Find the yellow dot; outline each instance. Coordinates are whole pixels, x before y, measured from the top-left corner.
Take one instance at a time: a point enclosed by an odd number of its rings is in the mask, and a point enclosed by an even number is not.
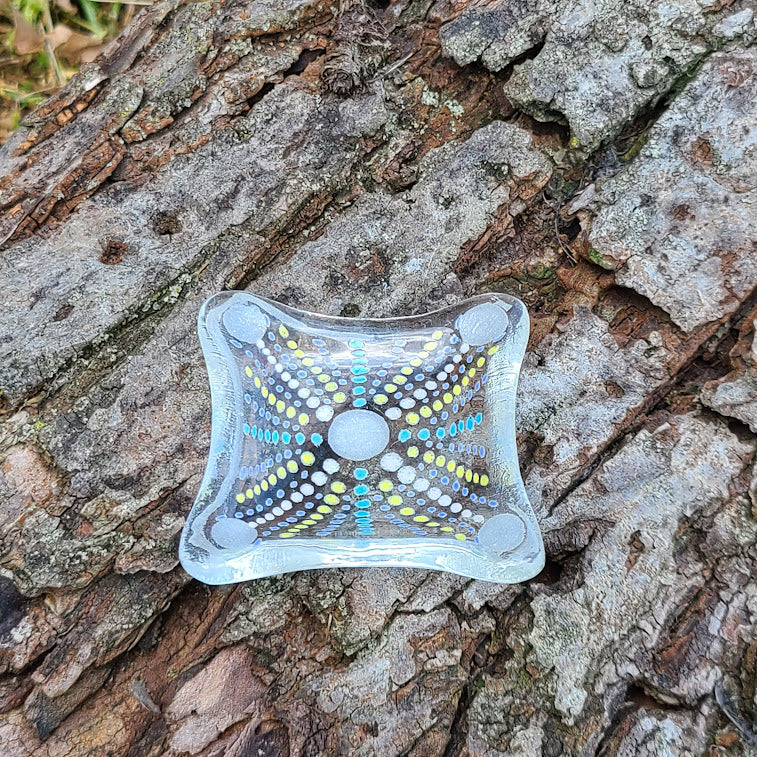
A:
[[[318,380],[322,382],[322,383],[329,382],[329,378],[328,374],[322,373],[319,368],[318,371]],[[313,371],[315,374],[316,370],[314,367]]]
[[[443,455],[439,455],[436,459],[435,461],[436,465],[440,467],[444,465],[446,461],[446,459]]]
[[[293,528],[297,530],[302,530],[307,528],[307,525],[302,523],[300,523],[293,526]]]
[[[253,490],[250,488],[248,488],[245,493],[246,497],[246,498],[251,499],[253,498],[254,494]]]
[[[268,482],[272,485],[274,485],[277,481],[278,480],[276,475],[271,473],[268,477]]]
[[[285,408],[285,403],[281,400],[279,400],[276,404],[276,408],[277,412],[281,413],[284,412]]]
[[[401,515],[409,516],[413,515],[415,512],[413,508],[409,507],[404,507],[399,511]]]
[[[453,393],[454,395],[458,396],[460,395],[462,390],[460,386],[459,385],[455,385],[453,388]]]
[[[260,388],[262,384],[261,385],[261,381],[259,377],[255,377],[254,380],[254,386],[255,384],[256,388]]]
[[[338,387],[337,383],[332,381],[329,382],[324,385],[324,389],[331,392],[335,391]]]
[[[291,349],[297,349],[298,346],[296,341],[290,340],[285,344]]]
[[[391,383],[387,383],[384,388],[387,393],[393,393],[397,391],[397,386]]]
[[[314,363],[313,359],[308,357],[304,357],[301,362],[306,366],[312,366]]]
[[[254,489],[254,493],[257,495],[260,495],[261,491],[261,487],[259,485],[255,485]]]
[[[417,368],[418,367],[422,364],[422,360],[417,357],[412,359],[411,358],[410,365]]]
[[[412,458],[418,457],[419,453],[418,447],[414,446],[410,446],[407,451],[407,455]]]
[[[266,387],[262,387],[261,389],[261,393],[264,398],[267,398],[269,393],[268,389]]]
[[[270,393],[268,397],[268,400],[270,404],[274,405],[276,402],[276,396],[272,393]]]
[[[418,522],[425,523],[429,521],[429,517],[422,515],[418,515],[413,518],[414,521]]]
[[[429,355],[429,353],[428,352],[424,350],[425,351],[420,351],[418,354],[419,357],[424,359],[428,357]]]
[[[307,526],[314,525],[316,521],[309,518],[303,521],[302,520],[302,524]]]
[[[481,485],[485,486],[489,484],[489,479],[488,475],[484,474],[483,473],[480,477],[480,481]]]
[[[321,520],[323,519],[323,515],[316,513],[311,513],[310,518],[315,521]]]
[[[499,347],[497,346],[493,346],[488,350],[488,354],[491,355],[496,353],[497,351],[498,353]]]
[[[435,349],[437,347],[437,343],[434,341],[430,341],[425,344],[424,345],[424,350],[430,351]]]
[[[337,481],[331,484],[331,490],[337,493],[341,493],[345,492],[346,488],[345,484],[341,482]]]
[[[298,349],[294,351],[294,355],[299,358],[303,358],[305,353],[300,349]]]
[[[461,465],[459,465],[455,471],[456,475],[458,478],[462,478],[465,474],[465,468]]]
[[[451,460],[449,460],[447,464],[447,469],[450,473],[451,472],[455,470],[456,465],[455,461]]]
[[[319,505],[317,509],[319,513],[327,514],[333,512],[332,508],[327,505]]]
[[[303,413],[301,413],[298,418],[298,422],[302,425],[306,425],[309,421],[309,418],[307,414]]]
[[[430,522],[426,524],[428,525],[426,526],[433,527],[438,527],[440,523],[436,522]]]
[[[342,392],[337,392],[334,396],[334,401],[338,403],[343,403],[346,399],[346,395]]]
[[[426,451],[428,452],[425,452],[423,458],[424,462],[429,463],[431,463],[434,459],[434,453],[430,451]]]
[[[405,383],[407,379],[405,376],[401,375],[398,374],[393,377],[393,382],[396,384],[401,384]]]
[[[236,501],[240,503],[243,503],[245,500],[245,495],[241,493],[240,493],[236,495]]]
[[[448,392],[443,395],[443,401],[448,404],[452,402],[453,396]]]
[[[468,483],[469,482],[472,480],[472,475],[473,475],[471,470],[466,470],[465,473],[465,479]]]
[[[323,501],[330,505],[334,505],[338,504],[339,500],[338,496],[334,494],[328,494],[324,496]]]
[[[475,375],[476,371],[476,369],[474,368],[470,368],[468,372],[468,374],[471,378],[472,377]]]
[[[392,491],[393,485],[390,480],[384,479],[378,483],[378,487],[381,491],[385,492]]]
[[[432,337],[433,340],[440,340],[443,336],[443,332],[439,330],[437,330],[433,332]]]
[[[460,540],[462,540],[461,541],[466,539],[465,535],[461,533],[457,533],[459,534],[455,534],[455,539]]]
[[[322,368],[318,366],[313,366],[311,369],[311,373],[315,375],[321,374],[322,372]],[[320,380],[320,378],[322,377],[318,376]]]
[[[440,400],[435,400],[432,405],[432,407],[435,411],[439,411],[443,408],[443,404]]]
[[[284,532],[279,534],[279,538],[290,538],[295,535],[294,534],[290,532]]]
[[[292,418],[296,415],[296,411],[295,408],[290,406],[291,407],[288,407],[286,411],[286,415],[288,418]]]
[[[411,375],[413,372],[413,368],[409,366],[406,366],[401,369],[401,373],[407,376]]]
[[[268,483],[265,479],[260,482],[260,486],[262,490],[263,491],[267,491],[269,487]]]
[[[298,469],[298,467],[295,461],[293,460],[289,460],[286,465],[287,469],[290,473],[296,473]]]
[[[482,367],[485,363],[486,361],[484,357],[479,357],[476,362],[476,363],[478,367]]]
[[[440,530],[444,532],[452,532],[453,530],[453,528],[449,526],[442,526]]]
[[[284,338],[288,337],[289,333],[285,326],[283,325],[284,324],[280,325],[278,330],[280,335]]]
[[[401,496],[397,495],[393,495],[387,498],[388,503],[393,506],[398,506],[402,504],[403,500]]]
[[[276,475],[277,475],[279,479],[283,479],[286,475],[286,471],[284,467],[282,466],[283,467],[279,467],[276,471]]]
[[[304,464],[308,466],[312,465],[315,461],[315,456],[311,452],[307,451],[301,454],[301,460]]]
[[[388,397],[386,395],[382,394],[377,394],[374,398],[374,402],[379,405],[382,405],[388,402]]]
[[[464,376],[461,382],[462,386],[468,386],[469,382],[470,384],[470,379],[466,376]]]
[[[425,405],[421,407],[419,411],[421,416],[425,418],[429,418],[432,414],[432,410],[427,406]]]
[[[246,365],[245,369],[245,373],[248,377],[252,377],[252,371],[250,367]],[[259,383],[259,378],[258,381]]]
[[[411,425],[417,425],[420,419],[417,413],[408,413],[406,417],[407,422]]]
[[[479,474],[477,473],[473,473],[473,482],[475,483],[479,483]]]

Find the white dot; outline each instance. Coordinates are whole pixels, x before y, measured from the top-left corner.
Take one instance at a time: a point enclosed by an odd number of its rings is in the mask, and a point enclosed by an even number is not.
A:
[[[494,302],[489,302],[474,306],[459,316],[455,324],[464,342],[477,346],[483,345],[501,339],[507,330],[509,319],[504,309]]]
[[[301,502],[304,498],[302,493],[296,491],[291,494],[291,500],[297,503]]]
[[[275,516],[271,513],[269,512],[264,515],[265,520],[270,521],[272,521],[273,520]]]
[[[316,411],[315,415],[317,419],[323,422],[327,422],[334,416],[334,411],[332,407],[324,405],[321,405]]]
[[[392,407],[385,410],[385,415],[388,419],[393,420],[398,420],[401,416],[401,410],[396,407]]]
[[[401,408],[406,409],[410,409],[414,407],[416,403],[414,399],[410,397],[408,397],[400,400],[399,404]]]
[[[301,387],[297,392],[298,396],[302,398],[306,398],[310,396],[310,390],[305,387]]]
[[[274,507],[271,512],[276,516],[281,516],[283,513],[283,509],[280,507]]]
[[[485,548],[490,549],[500,554],[512,551],[524,541],[526,534],[526,528],[524,523],[517,515],[510,513],[505,513],[494,516],[482,525],[478,533],[479,541]]]
[[[311,481],[318,486],[323,486],[328,480],[327,474],[321,471],[316,471],[318,472],[313,473],[311,477]]]
[[[424,478],[419,478],[415,480],[414,485],[415,490],[422,492],[428,489],[429,485],[429,481]]]
[[[396,471],[402,466],[403,458],[398,454],[394,452],[390,452],[381,457],[380,465],[383,469],[391,472]]]
[[[299,385],[299,381],[295,379],[293,379],[288,382],[289,387],[293,389],[295,389],[300,386]]]
[[[320,404],[320,400],[316,397],[314,396],[307,399],[306,405],[310,408],[315,408],[319,406]]]
[[[332,450],[338,455],[346,459],[357,461],[366,460],[382,452],[388,444],[390,435],[389,428],[383,417],[371,411],[357,409],[344,412],[336,416],[331,423],[328,433],[328,442]]]
[[[291,374],[290,374],[287,372],[283,372],[281,375],[282,380],[288,382],[291,378]]]
[[[397,472],[397,476],[400,482],[405,484],[409,484],[415,479],[416,475],[415,469],[411,466],[402,466]]]
[[[314,492],[314,488],[311,484],[307,483],[305,483],[300,487],[301,491],[305,496],[309,496],[313,494]]]
[[[452,501],[451,497],[449,495],[445,494],[441,496],[440,496],[438,500],[438,504],[445,507],[449,506]]]
[[[431,487],[427,493],[428,498],[434,500],[438,499],[442,494],[441,490],[437,487]]]
[[[285,511],[291,510],[292,506],[292,503],[288,500],[283,500],[281,503],[281,508],[284,512]]]
[[[222,547],[229,549],[239,549],[250,545],[257,537],[257,531],[254,526],[240,519],[234,518],[224,518],[216,521],[211,529],[211,535],[214,541]]]
[[[471,517],[472,513],[470,509],[464,509],[462,512],[462,517],[467,519]]]
[[[323,470],[330,474],[336,473],[339,469],[339,465],[337,461],[333,459],[329,458],[324,461],[322,466]]]
[[[427,392],[425,389],[419,388],[419,389],[414,390],[413,395],[416,399],[421,400],[427,396]]]
[[[259,341],[268,327],[269,320],[257,306],[249,302],[243,301],[234,296],[222,316],[224,326],[232,337],[242,342],[255,343]]]
[[[437,388],[438,386],[437,382],[432,380],[430,380],[425,383],[426,388],[429,390],[433,390]]]

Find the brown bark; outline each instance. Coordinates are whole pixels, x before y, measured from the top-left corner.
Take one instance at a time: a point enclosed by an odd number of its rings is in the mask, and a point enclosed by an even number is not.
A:
[[[535,2],[325,4],[299,0],[171,2],[146,8],[102,56],[30,117],[3,148],[0,355],[0,736],[8,755],[494,755],[739,755],[755,747],[757,584],[755,442],[755,285],[757,60],[753,13],[746,2],[695,4],[660,13],[648,4]],[[549,557],[546,571],[524,585],[505,587],[438,573],[395,569],[306,572],[213,589],[191,581],[177,565],[177,537],[203,474],[210,429],[209,392],[194,325],[202,299],[223,288],[243,288],[318,312],[365,317],[417,312],[484,290],[509,291],[528,303],[533,331],[519,392],[519,444],[524,478],[543,529]]]

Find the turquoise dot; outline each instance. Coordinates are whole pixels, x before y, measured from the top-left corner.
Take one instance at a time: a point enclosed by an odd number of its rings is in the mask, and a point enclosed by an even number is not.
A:
[[[366,499],[361,499],[356,502],[355,505],[356,508],[368,508],[370,505],[370,500]]]
[[[428,439],[430,435],[430,431],[428,429],[424,428],[425,429],[421,429],[418,433],[418,437],[420,440],[424,440],[424,441]]]
[[[353,405],[356,407],[362,407],[366,405],[366,399],[361,397],[354,400]]]
[[[366,485],[360,485],[356,487],[355,488],[355,492],[357,495],[361,495],[365,494],[369,491],[369,487]]]
[[[284,432],[283,434],[282,432],[282,440],[285,444],[289,444],[291,440],[291,436],[288,432]]]
[[[367,470],[363,468],[355,468],[354,473],[355,479],[362,480],[366,478],[368,474]]]
[[[399,441],[406,441],[411,438],[411,433],[408,429],[404,429],[399,432],[399,433],[398,437]]]
[[[323,442],[323,438],[320,434],[316,433],[314,433],[311,437],[311,441],[317,446],[321,444]]]
[[[305,442],[306,438],[304,434],[300,432],[295,435],[295,439],[298,444],[302,444]]]

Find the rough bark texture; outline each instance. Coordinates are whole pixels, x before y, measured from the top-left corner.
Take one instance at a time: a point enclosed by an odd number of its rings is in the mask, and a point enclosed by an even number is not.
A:
[[[320,755],[482,757],[497,755],[746,755],[757,746],[757,476],[753,473],[757,424],[757,251],[757,57],[754,10],[747,0],[693,0],[672,4],[572,0],[410,1],[332,4],[307,0],[166,0],[146,9],[100,59],[31,116],[3,148],[0,352],[0,737],[3,755]],[[190,580],[176,564],[177,537],[202,475],[210,431],[209,394],[194,324],[201,301],[221,288],[244,288],[303,307],[352,317],[418,312],[480,291],[501,290],[523,297],[532,312],[533,334],[519,392],[519,439],[523,472],[548,545],[548,567],[526,585],[505,587],[411,569],[306,572],[212,590]]]

